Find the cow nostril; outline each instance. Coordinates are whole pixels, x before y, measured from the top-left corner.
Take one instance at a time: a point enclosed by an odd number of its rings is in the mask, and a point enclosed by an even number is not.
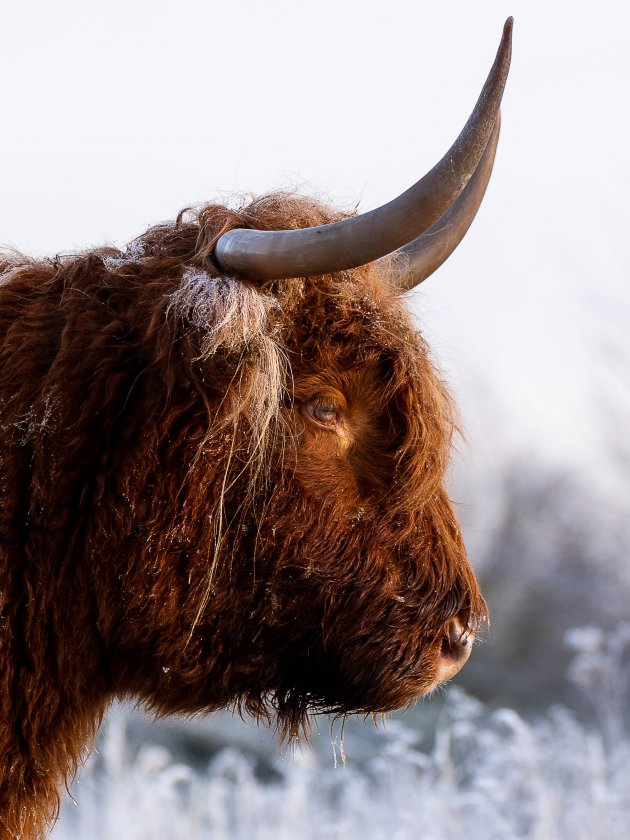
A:
[[[440,655],[444,658],[454,660],[458,660],[467,654],[468,639],[464,637],[460,640],[453,641],[449,638],[444,638],[441,643]]]
[[[475,632],[458,618],[452,618],[447,623],[444,628],[439,650],[440,660],[438,671],[438,683],[449,679],[457,673],[470,656]]]

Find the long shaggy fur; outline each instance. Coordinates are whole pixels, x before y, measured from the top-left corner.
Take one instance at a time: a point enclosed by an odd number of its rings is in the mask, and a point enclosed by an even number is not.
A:
[[[434,684],[442,629],[452,615],[476,625],[486,614],[443,483],[453,429],[451,403],[401,300],[387,284],[387,267],[371,265],[330,276],[257,284],[222,275],[213,261],[215,240],[230,227],[277,229],[324,224],[340,217],[314,202],[282,193],[256,200],[236,211],[215,204],[184,213],[173,223],[152,228],[123,252],[109,248],[37,262],[11,253],[0,257],[0,838],[38,838],[58,809],[58,788],[77,768],[112,697],[133,696],[160,714],[196,712],[235,704],[258,716],[275,716],[282,732],[296,733],[312,711],[381,712],[406,704]],[[317,394],[342,394],[349,432],[345,442],[310,423],[304,409]]]

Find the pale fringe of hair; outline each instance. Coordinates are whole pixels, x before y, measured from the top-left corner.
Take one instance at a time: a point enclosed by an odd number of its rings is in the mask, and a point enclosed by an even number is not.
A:
[[[214,548],[205,589],[190,633],[189,640],[209,600],[225,534],[225,498],[233,483],[248,470],[250,475],[246,495],[241,505],[243,514],[251,508],[266,471],[266,457],[274,441],[280,419],[280,408],[286,379],[290,371],[286,355],[274,336],[277,322],[273,315],[280,310],[277,300],[232,277],[213,277],[199,269],[190,268],[184,272],[180,286],[171,296],[166,311],[167,318],[175,316],[200,333],[199,361],[218,355],[235,357],[236,363],[232,382],[217,413],[220,417],[220,427],[211,426],[198,451],[215,435],[224,434],[229,446],[219,499],[215,511],[217,517]],[[238,436],[244,421],[247,425],[251,439],[248,446],[247,458],[236,478],[229,477]]]
[[[201,352],[199,358],[206,359],[219,351],[236,352],[266,336],[268,332],[270,311],[279,308],[274,298],[261,294],[250,286],[232,277],[213,277],[198,268],[189,268],[184,272],[180,286],[172,295],[166,312],[167,317],[175,310],[185,322],[198,329],[202,334]]]
[[[34,261],[24,258],[19,252],[0,249],[0,284],[10,283],[12,279],[19,276],[24,270],[25,266],[32,265]]]
[[[212,277],[200,269],[189,269],[184,272],[180,286],[171,296],[166,312],[167,317],[177,313],[185,323],[198,330],[201,337],[200,352],[196,360],[204,361],[218,355],[240,357],[235,369],[232,393],[226,394],[226,401],[231,399],[232,405],[224,401],[221,408],[225,411],[222,423],[235,428],[246,417],[252,436],[250,453],[260,455],[267,449],[271,427],[278,414],[287,370],[287,359],[282,349],[274,338],[273,312],[279,312],[279,305],[274,297],[262,294],[253,288],[232,277]]]

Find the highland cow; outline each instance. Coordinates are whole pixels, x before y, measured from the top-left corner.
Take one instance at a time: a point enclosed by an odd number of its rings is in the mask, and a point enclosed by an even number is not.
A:
[[[282,193],[260,198],[237,210],[210,204],[148,231],[123,252],[111,247],[42,261],[5,253],[0,263],[0,837],[38,838],[58,810],[58,789],[75,771],[112,699],[134,697],[160,715],[232,707],[275,720],[283,733],[298,733],[311,712],[378,713],[401,707],[452,676],[464,662],[487,609],[469,564],[444,481],[454,423],[450,400],[400,294],[429,275],[452,252],[472,221],[489,179],[498,138],[500,101],[509,65],[511,21],[476,109],[453,147],[431,172],[393,203],[361,216],[345,217],[309,200]]]

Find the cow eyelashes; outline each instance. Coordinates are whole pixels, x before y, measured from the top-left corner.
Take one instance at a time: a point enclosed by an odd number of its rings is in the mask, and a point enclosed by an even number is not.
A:
[[[302,404],[302,410],[304,414],[319,425],[328,428],[334,428],[341,422],[342,416],[341,410],[337,404],[328,397],[316,397],[307,401]]]

